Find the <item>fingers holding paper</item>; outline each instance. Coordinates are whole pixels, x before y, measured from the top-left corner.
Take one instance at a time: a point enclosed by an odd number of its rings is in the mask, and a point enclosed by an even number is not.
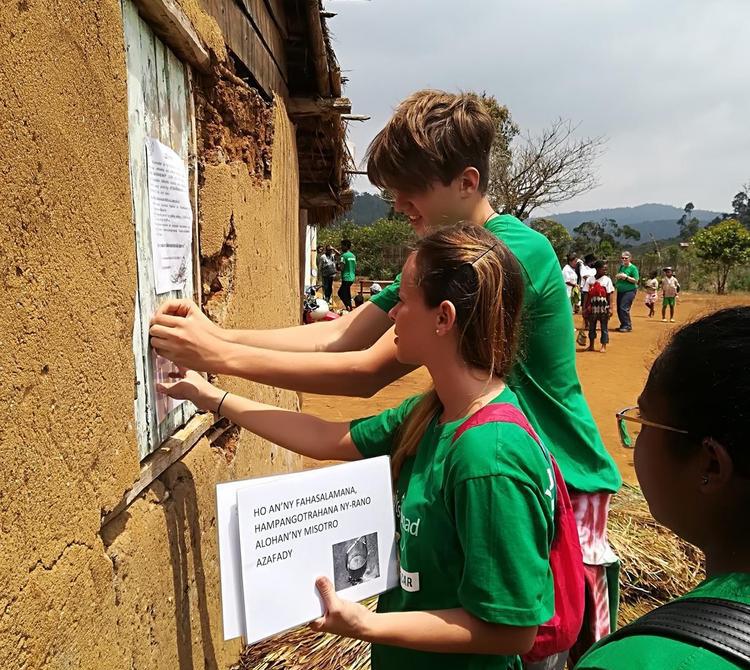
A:
[[[164,315],[182,317],[184,318],[192,316],[204,315],[196,303],[192,300],[184,298],[185,299],[171,299],[166,301],[159,306],[152,319],[152,324],[159,317]]]
[[[151,339],[151,346],[162,356],[183,367],[206,372],[222,372],[223,363],[226,357],[225,347],[226,343],[221,336],[222,329],[212,322],[191,300],[173,300],[163,304],[151,319],[149,334]]]
[[[156,391],[178,400],[188,400],[192,402],[201,410],[215,411],[217,404],[217,399],[222,394],[221,390],[214,386],[198,373],[192,370],[186,370],[181,367],[179,372],[172,376],[174,381],[156,384]]]
[[[336,593],[333,583],[327,577],[319,577],[316,581],[316,587],[319,593],[324,609],[324,615],[309,624],[310,628],[317,632],[326,632],[353,638],[365,639],[368,620],[374,615],[368,608],[358,603],[342,600]]]

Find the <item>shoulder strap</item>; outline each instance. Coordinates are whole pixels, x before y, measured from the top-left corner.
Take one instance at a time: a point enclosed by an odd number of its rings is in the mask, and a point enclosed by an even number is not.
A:
[[[490,403],[477,411],[456,429],[452,441],[454,442],[468,429],[491,422],[501,422],[515,424],[521,428],[526,432],[542,447],[541,440],[521,410],[509,403]]]
[[[686,598],[663,605],[607,637],[603,644],[635,635],[654,635],[677,640],[708,649],[742,668],[750,668],[750,606],[728,600],[716,598]]]
[[[555,492],[554,507],[556,514],[564,513],[571,509],[571,504],[563,476],[553,456],[545,446],[523,412],[515,406],[509,403],[490,403],[477,411],[458,427],[453,435],[452,442],[456,441],[463,433],[471,428],[493,422],[498,422],[514,424],[524,430],[539,446],[550,461],[552,468],[550,475],[554,480]],[[550,481],[551,486],[554,481]]]

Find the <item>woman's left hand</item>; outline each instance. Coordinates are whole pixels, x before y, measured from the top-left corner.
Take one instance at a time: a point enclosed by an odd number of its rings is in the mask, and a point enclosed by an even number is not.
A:
[[[337,596],[334,586],[328,578],[322,576],[316,580],[316,586],[323,601],[325,612],[324,616],[309,623],[311,629],[317,632],[326,632],[352,638],[365,639],[368,623],[374,615],[368,608],[358,603],[342,600]]]
[[[191,370],[180,369],[180,376],[175,375],[176,381],[156,384],[156,391],[175,399],[192,401],[200,410],[215,411],[223,392],[209,382],[200,374]]]

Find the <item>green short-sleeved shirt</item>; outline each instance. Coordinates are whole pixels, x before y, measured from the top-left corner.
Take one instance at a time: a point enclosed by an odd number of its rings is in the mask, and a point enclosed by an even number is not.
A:
[[[439,425],[435,416],[426,431],[415,456],[408,458],[402,468],[395,490],[401,586],[380,596],[378,611],[383,612],[463,608],[478,618],[489,622],[517,626],[534,626],[550,620],[554,610],[554,593],[548,553],[554,533],[554,483],[548,454],[520,426],[504,423],[490,423],[469,429],[452,444],[453,435],[464,419]],[[376,670],[407,668],[411,670],[491,670],[520,669],[520,658],[513,656],[426,653],[387,645],[372,645],[372,664]],[[351,436],[359,451],[367,458],[391,453],[398,429],[418,399],[412,397],[399,406],[374,417],[352,421]],[[508,387],[493,402],[519,403]]]
[[[522,335],[518,358],[508,382],[518,398],[519,404],[545,445],[555,457],[569,487],[580,492],[616,492],[621,484],[621,477],[614,462],[607,452],[582,392],[576,371],[573,317],[556,255],[549,242],[544,236],[510,215],[498,215],[488,221],[484,226],[505,243],[521,263],[525,288]],[[398,302],[399,278],[370,300],[387,312]]]
[[[668,668],[683,670],[734,670],[738,666],[708,650],[683,642],[655,635],[639,635],[621,639],[608,644],[602,643],[590,651],[576,666],[576,670],[631,670],[635,667],[639,670],[664,670]],[[750,573],[730,573],[707,579],[683,598],[704,597],[721,598],[750,605]]]
[[[637,280],[639,280],[639,272],[637,267],[632,263],[627,266],[621,265],[618,270],[618,274],[623,273],[636,280],[636,284],[628,281],[619,279],[615,281],[615,286],[616,290],[621,293],[631,292],[637,290]]]
[[[356,257],[351,251],[347,251],[340,255],[340,260],[342,264],[342,281],[352,282],[355,280],[356,272]]]

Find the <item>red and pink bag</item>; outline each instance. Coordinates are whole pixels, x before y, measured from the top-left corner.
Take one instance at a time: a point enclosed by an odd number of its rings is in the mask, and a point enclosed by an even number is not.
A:
[[[539,626],[533,648],[522,658],[527,662],[536,662],[553,655],[570,649],[576,641],[582,625],[584,613],[584,570],[578,532],[575,518],[565,482],[554,458],[549,454],[554,472],[556,491],[555,514],[555,532],[550,551],[550,566],[553,573],[555,613],[549,621]],[[503,422],[517,425],[524,430],[544,449],[540,439],[526,417],[518,408],[508,403],[497,403],[487,405],[476,412],[456,430],[453,439],[454,443],[467,429],[492,422]]]

